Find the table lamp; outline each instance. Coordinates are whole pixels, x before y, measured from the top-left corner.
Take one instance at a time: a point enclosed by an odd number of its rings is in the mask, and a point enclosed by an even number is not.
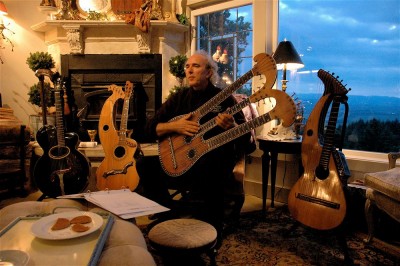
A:
[[[286,91],[287,85],[285,84],[289,81],[286,78],[286,71],[289,70],[295,70],[304,67],[304,65],[300,57],[295,48],[291,42],[285,39],[284,41],[280,42],[274,54],[273,55],[274,60],[276,61],[277,67],[278,70],[282,69],[283,71],[282,86],[282,91]]]

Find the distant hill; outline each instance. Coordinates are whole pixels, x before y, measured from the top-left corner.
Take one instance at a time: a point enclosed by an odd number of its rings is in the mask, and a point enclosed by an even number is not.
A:
[[[375,96],[366,96],[352,95],[349,92],[348,97],[349,112],[348,119],[348,124],[362,119],[366,121],[374,119],[374,118],[381,121],[389,121],[400,120],[400,98],[395,97]],[[295,97],[302,101],[304,108],[304,117],[308,118],[311,112],[315,105],[321,97],[321,94],[299,94],[297,92]],[[338,117],[338,124],[343,124],[343,115],[340,113]],[[341,105],[340,112],[344,111],[344,105]]]

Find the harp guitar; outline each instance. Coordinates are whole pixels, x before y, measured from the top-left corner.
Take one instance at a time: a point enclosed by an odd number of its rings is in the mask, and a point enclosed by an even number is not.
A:
[[[205,143],[201,136],[206,131],[214,125],[208,124],[200,129],[199,136],[190,138],[186,136],[177,134],[172,134],[161,139],[158,144],[160,161],[163,169],[169,176],[177,176],[181,175],[191,168],[198,159],[207,151],[209,151],[215,147],[201,150],[195,147],[201,143]],[[269,54],[262,53],[255,56],[254,60],[256,63],[253,68],[229,86],[224,89],[196,110],[192,112],[191,120],[200,124],[199,122],[202,117],[208,113],[217,105],[227,98],[249,80],[256,75],[264,75],[266,79],[264,86],[270,88],[274,85],[277,74],[276,64],[274,59]],[[182,117],[182,115],[169,120],[173,121]]]
[[[105,102],[101,111],[98,131],[105,155],[105,157],[96,171],[97,188],[101,190],[110,189],[120,189],[124,187],[128,188],[132,191],[136,188],[139,182],[139,176],[136,169],[136,164],[135,155],[138,150],[138,145],[136,141],[127,136],[127,128],[129,104],[133,88],[133,84],[128,80],[125,85],[125,92],[120,86],[112,85],[107,88],[113,93]],[[115,127],[114,109],[115,103],[120,99],[124,100],[121,117],[120,127],[118,131]]]
[[[343,164],[346,160],[338,160],[338,152],[334,146],[334,138],[339,108],[341,102],[347,100],[346,95],[348,91],[337,79],[327,72],[323,70],[319,70],[318,75],[325,85],[325,92],[312,111],[304,129],[301,158],[304,168],[304,173],[291,189],[288,199],[288,205],[291,215],[297,220],[303,224],[312,228],[320,230],[327,230],[332,229],[340,225],[344,219],[346,212],[346,202],[343,187],[340,176],[346,168]],[[324,115],[329,107],[331,106],[328,123],[322,140],[321,137],[324,132],[319,132],[324,124],[325,119]]]

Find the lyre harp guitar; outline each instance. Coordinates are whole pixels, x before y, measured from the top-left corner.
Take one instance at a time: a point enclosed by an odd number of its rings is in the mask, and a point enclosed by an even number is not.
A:
[[[291,215],[297,220],[303,224],[312,228],[320,230],[327,230],[335,228],[341,224],[344,219],[346,212],[346,200],[340,176],[345,168],[337,159],[337,152],[334,146],[334,138],[338,114],[341,101],[348,100],[346,95],[348,91],[337,79],[327,72],[319,69],[318,76],[323,82],[326,88],[324,94],[316,104],[309,117],[304,130],[301,155],[304,168],[304,173],[291,189],[288,199],[288,205]],[[318,132],[324,129],[323,128],[326,112],[331,104],[331,108],[328,122],[323,139],[321,139],[323,132]]]
[[[175,166],[179,165],[183,172],[191,168],[198,159],[206,153],[227,143],[274,119],[278,118],[282,120],[282,126],[287,127],[294,123],[296,112],[296,107],[292,98],[283,91],[275,90],[268,88],[264,88],[262,96],[273,97],[276,101],[275,107],[270,111],[251,120],[246,122],[208,139],[204,139],[203,137],[196,137],[191,139],[190,144],[190,149],[179,149],[175,151],[174,161],[175,165],[169,165],[173,170]],[[169,175],[174,176],[172,172],[167,172]]]
[[[177,134],[173,134],[160,139],[158,146],[160,159],[163,170],[170,176],[179,176],[186,172],[205,152],[204,150],[201,152],[197,153],[195,148],[198,143],[194,140],[198,138],[198,141],[203,142],[201,136],[192,138]],[[266,79],[264,87],[271,88],[275,82],[277,74],[276,64],[274,60],[269,54],[262,53],[253,57],[256,64],[253,68],[229,86],[224,89],[196,110],[192,112],[191,120],[199,123],[201,118],[212,110],[215,106],[223,101],[255,75],[264,75]],[[213,125],[210,123],[201,128],[200,135],[204,134],[204,132],[210,129]],[[173,121],[182,117],[181,115],[170,120]]]
[[[127,128],[129,104],[133,88],[133,84],[127,80],[124,92],[120,86],[112,85],[107,88],[112,91],[112,95],[105,102],[101,111],[98,131],[105,155],[104,159],[101,163],[96,172],[97,182],[97,188],[101,190],[110,189],[120,189],[123,187],[128,188],[132,191],[138,186],[139,180],[139,176],[136,169],[136,161],[134,157],[138,147],[137,141],[127,137]],[[119,98],[124,100],[119,131],[115,129],[114,107]]]
[[[90,163],[83,153],[77,150],[79,139],[78,135],[72,131],[64,134],[63,111],[63,107],[61,97],[61,82],[59,78],[56,83],[55,90],[56,123],[56,127],[47,128],[46,135],[43,134],[38,137],[38,143],[47,143],[42,146],[44,153],[38,160],[35,165],[33,174],[38,187],[46,196],[52,197],[83,192],[88,185],[90,172]],[[53,142],[49,140],[56,138],[58,143],[50,147],[46,144]]]

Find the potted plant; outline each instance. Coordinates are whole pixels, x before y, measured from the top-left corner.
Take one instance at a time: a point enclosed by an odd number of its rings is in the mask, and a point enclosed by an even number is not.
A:
[[[30,89],[28,93],[29,97],[28,102],[39,107],[43,106],[42,105],[40,92],[41,94],[40,86],[40,82],[38,82],[30,87]],[[54,106],[55,103],[54,94],[50,85],[50,83],[46,82],[44,82],[44,87],[46,102],[46,106]]]
[[[50,69],[55,67],[55,62],[52,57],[48,52],[35,52],[29,54],[31,55],[27,58],[26,63],[28,64],[29,68],[35,72],[39,69]]]
[[[176,92],[181,89],[186,88],[187,88],[187,86],[183,86],[183,81],[185,77],[185,64],[187,60],[187,59],[186,55],[179,55],[172,57],[169,61],[170,73],[174,76],[175,76],[179,83],[179,85],[178,86],[174,86],[170,91],[170,95]]]

